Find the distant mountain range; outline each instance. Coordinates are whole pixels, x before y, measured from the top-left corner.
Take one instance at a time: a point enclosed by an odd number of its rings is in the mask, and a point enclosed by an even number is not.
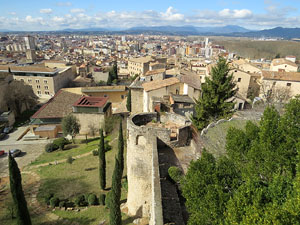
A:
[[[300,38],[300,28],[286,28],[278,27],[271,29],[266,29],[258,31],[249,30],[240,26],[232,25],[217,27],[207,27],[185,26],[153,26],[149,27],[145,26],[137,27],[133,27],[128,29],[112,28],[95,28],[73,29],[67,29],[55,31],[48,31],[51,33],[62,33],[66,32],[71,33],[82,33],[86,34],[90,33],[109,34],[117,34],[121,35],[132,34],[140,34],[173,35],[191,35],[214,36],[251,37],[280,38],[289,39],[296,38]],[[17,32],[4,29],[0,31],[1,32]],[[32,33],[38,33],[37,31]],[[43,32],[48,32],[46,31],[40,31]]]

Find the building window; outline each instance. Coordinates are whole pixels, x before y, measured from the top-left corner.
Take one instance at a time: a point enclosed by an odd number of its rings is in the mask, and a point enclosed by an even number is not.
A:
[[[36,80],[35,79],[36,83],[40,83],[40,80]]]
[[[20,79],[20,81],[24,82],[24,79]]]
[[[31,83],[32,81],[32,79],[28,79],[28,82]]]
[[[41,91],[37,91],[38,94],[41,95]]]
[[[50,92],[49,91],[45,91],[46,96],[47,95],[50,95]]]
[[[44,84],[47,84],[49,82],[46,80],[44,80]]]
[[[49,89],[48,86],[44,86],[45,90],[48,90]]]
[[[121,99],[124,99],[124,95],[121,95]]]
[[[241,78],[238,78],[238,82],[241,82]]]
[[[290,87],[291,85],[291,83],[287,83],[287,86]]]
[[[276,84],[276,82],[273,82],[273,86],[277,85]]]
[[[37,89],[40,89],[40,85],[37,85]]]
[[[104,97],[107,97],[106,93],[105,95],[104,93]]]

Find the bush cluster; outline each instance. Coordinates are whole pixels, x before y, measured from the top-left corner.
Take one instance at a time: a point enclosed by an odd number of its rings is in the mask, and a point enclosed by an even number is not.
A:
[[[50,200],[50,206],[53,207],[59,206],[60,201],[59,198],[55,197],[52,197]]]
[[[179,183],[183,175],[182,171],[181,169],[177,167],[171,166],[168,170],[168,174],[169,176],[174,182]]]
[[[58,149],[59,148],[56,144],[52,143],[48,143],[45,147],[45,151],[48,153],[52,152]]]
[[[59,138],[53,141],[53,145],[54,144],[59,147],[59,149],[63,150],[65,145],[69,144],[69,142],[66,138],[62,137],[60,138]]]
[[[105,205],[106,203],[106,195],[104,194],[100,194],[99,200],[99,204],[101,205]]]

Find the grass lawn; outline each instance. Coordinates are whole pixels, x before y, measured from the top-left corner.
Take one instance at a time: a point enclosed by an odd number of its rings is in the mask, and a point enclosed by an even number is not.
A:
[[[78,141],[78,144],[70,144],[66,146],[65,145],[65,150],[57,150],[53,152],[49,153],[45,152],[38,157],[35,161],[30,164],[31,165],[36,165],[45,163],[52,162],[56,160],[66,159],[70,156],[75,156],[83,154],[91,151],[98,148],[99,140],[100,139],[95,139],[92,141],[88,142],[88,144],[80,144]],[[110,138],[109,135],[108,138]]]
[[[226,154],[225,146],[226,142],[226,138],[227,132],[230,127],[236,127],[234,128],[244,129],[245,126],[247,122],[247,120],[233,120],[228,122],[222,123],[214,127],[209,129],[208,132],[204,135],[203,139],[206,150],[218,158],[219,157]]]

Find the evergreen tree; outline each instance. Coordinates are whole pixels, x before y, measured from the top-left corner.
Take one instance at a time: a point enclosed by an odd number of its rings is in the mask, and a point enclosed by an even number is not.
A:
[[[131,90],[130,88],[128,94],[127,98],[127,102],[126,106],[128,111],[131,112]]]
[[[120,166],[122,173],[120,174],[123,174],[124,164],[124,143],[123,134],[122,123],[122,119],[120,119],[119,133],[118,142],[118,160],[120,164]]]
[[[105,150],[105,146],[104,142],[103,129],[100,129],[100,137],[99,150],[98,148],[99,154],[98,153],[99,159],[99,171],[100,187],[103,191],[105,189],[106,185],[106,167]]]
[[[122,180],[121,166],[119,161],[116,157],[115,159],[115,166],[112,179],[112,184],[110,200],[109,206],[110,208],[110,225],[120,225],[122,224],[122,220],[120,207],[121,191],[121,178]]]
[[[107,83],[107,85],[111,85],[113,80],[113,76],[112,78],[113,74],[112,76],[111,71],[109,71]]]
[[[114,80],[118,80],[118,73],[117,62],[115,61],[112,69],[113,79]]]
[[[227,117],[231,115],[234,104],[231,99],[235,95],[237,91],[235,88],[236,85],[233,81],[233,74],[229,74],[230,70],[229,66],[225,58],[220,57],[216,66],[212,68],[211,78],[205,78],[205,82],[201,86],[201,90],[202,92],[197,101],[196,99],[195,113],[193,117],[191,118],[194,125],[200,130],[207,126],[211,121],[216,120]]]
[[[31,221],[29,212],[27,207],[27,203],[23,192],[22,185],[21,176],[20,171],[16,162],[14,158],[13,158],[10,153],[8,157],[9,165],[9,169],[10,187],[13,200],[16,211],[17,219],[17,224],[20,225],[31,225]]]

